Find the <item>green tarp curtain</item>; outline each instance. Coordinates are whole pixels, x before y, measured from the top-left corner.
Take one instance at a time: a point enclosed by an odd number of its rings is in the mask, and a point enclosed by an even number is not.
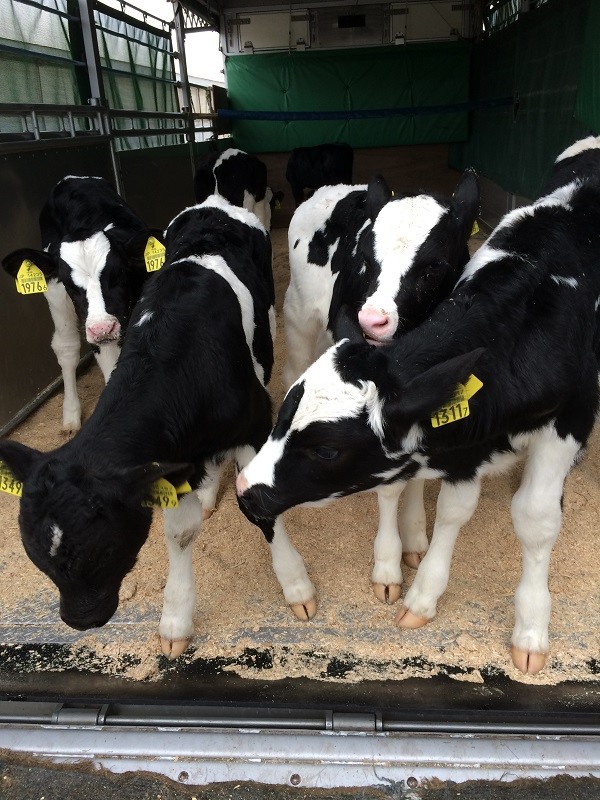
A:
[[[345,50],[243,55],[226,58],[226,69],[231,109],[261,111],[346,111],[451,105],[467,102],[470,46],[461,42],[451,42]],[[327,141],[345,141],[355,147],[389,146],[407,144],[461,141],[467,136],[467,111],[373,119],[287,121],[234,120],[232,133],[241,148],[253,152],[286,151],[298,146],[308,146]]]
[[[76,67],[75,62],[84,59],[80,25],[77,15],[77,3],[72,0],[44,0],[43,7],[13,0],[0,0],[0,103],[86,105],[89,100],[89,85],[85,77],[86,66]],[[98,44],[103,72],[103,86],[110,109],[156,111],[178,111],[179,105],[174,79],[170,31],[154,30],[97,2],[94,17],[98,30]],[[181,136],[161,135],[120,138],[116,145],[122,149],[150,147],[181,142]],[[21,119],[7,115],[0,120],[0,132],[21,133]],[[57,115],[39,118],[41,130],[58,131],[65,125]],[[143,127],[158,127],[156,120],[148,120]],[[75,126],[85,126],[85,121],[75,118]],[[127,120],[121,124],[128,127],[131,123]]]
[[[15,0],[0,0],[1,9],[0,44],[11,50],[0,51],[0,103],[40,103],[73,105],[80,103],[74,66],[69,63],[72,57],[68,32],[68,21],[63,17],[51,12],[50,8],[67,13],[67,0],[47,0],[47,9],[26,5]],[[1,120],[2,132],[21,133],[21,120],[7,117]],[[40,125],[46,130],[55,131],[60,129],[59,119],[49,117],[40,119]],[[44,59],[44,55],[64,59],[64,64]],[[38,60],[34,57],[37,53],[42,57]]]
[[[174,78],[171,55],[170,34],[158,31],[154,33],[110,13],[109,8],[100,6],[93,14],[97,27],[104,90],[110,109],[156,111],[178,111],[178,102],[175,86],[171,82]],[[140,147],[152,147],[179,143],[181,137],[165,136],[132,137],[117,139],[118,149],[136,149]],[[116,124],[128,127],[132,124],[128,120]],[[149,119],[148,127],[156,127],[155,122]]]
[[[596,134],[600,136],[600,2],[596,0],[590,6],[582,63],[581,78],[578,86],[575,113],[582,123],[589,126]]]
[[[575,118],[575,104],[581,72],[582,58],[589,4],[588,0],[570,0],[570,2],[548,2],[521,16],[518,20],[474,47],[472,66],[471,100],[475,101],[512,94],[519,99],[516,114],[512,107],[473,112],[468,143],[455,145],[451,148],[451,165],[460,169],[471,166],[500,185],[504,190],[532,198],[537,196],[557,155],[569,144],[589,132],[589,128]],[[594,101],[598,109],[598,94]]]

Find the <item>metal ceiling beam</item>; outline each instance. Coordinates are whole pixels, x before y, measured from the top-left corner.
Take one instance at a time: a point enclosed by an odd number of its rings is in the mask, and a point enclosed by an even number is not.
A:
[[[203,0],[176,0],[174,4],[176,12],[179,7],[183,17],[186,32],[193,32],[209,30],[219,31],[219,16],[218,9],[212,4]]]

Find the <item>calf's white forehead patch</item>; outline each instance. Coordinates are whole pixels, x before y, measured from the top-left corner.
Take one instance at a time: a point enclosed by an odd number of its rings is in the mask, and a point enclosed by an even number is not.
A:
[[[63,531],[55,524],[51,526],[51,545],[49,553],[52,558],[57,554],[63,535]]]
[[[387,311],[398,291],[402,277],[407,273],[415,258],[417,252],[434,227],[448,210],[429,195],[419,195],[389,202],[382,208],[373,225],[374,245],[375,256],[381,267],[375,292],[365,303]]]
[[[333,422],[343,419],[357,418],[363,411],[379,407],[377,390],[373,382],[363,382],[359,386],[343,381],[335,366],[334,361],[340,342],[325,352],[303,375],[300,380],[304,382],[304,391],[293,420],[290,430],[302,430],[314,422]]]
[[[72,242],[61,242],[60,249],[60,257],[71,267],[71,275],[74,285],[86,290],[90,281],[98,281],[105,266],[110,248],[110,242],[102,230],[86,239]]]

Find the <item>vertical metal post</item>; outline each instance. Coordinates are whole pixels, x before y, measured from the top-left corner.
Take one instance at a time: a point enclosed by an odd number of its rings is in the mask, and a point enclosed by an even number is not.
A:
[[[100,59],[92,8],[89,0],[78,0],[79,12],[84,43],[85,55],[90,86],[92,95],[88,100],[91,104],[106,106],[107,104],[104,94],[102,77]]]
[[[185,50],[185,26],[182,7],[180,3],[176,1],[174,4],[174,22],[179,62],[179,70],[183,104],[181,111],[187,113],[188,118],[187,133],[187,137],[189,149],[192,174],[192,180],[194,176],[196,168],[194,147],[195,135],[194,122],[192,116],[191,97]]]
[[[91,105],[107,108],[106,119],[106,131],[110,138],[110,147],[115,185],[119,193],[124,197],[125,195],[122,181],[118,155],[115,147],[113,131],[108,112],[108,103],[104,93],[101,65],[96,30],[93,13],[94,0],[77,0],[81,24],[89,82],[92,95],[88,100]]]

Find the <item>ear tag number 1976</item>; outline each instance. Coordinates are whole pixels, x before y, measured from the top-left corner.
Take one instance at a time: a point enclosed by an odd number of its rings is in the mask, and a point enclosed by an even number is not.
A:
[[[22,262],[16,277],[16,286],[17,290],[20,294],[27,295],[46,292],[48,288],[44,274],[34,263],[27,259]]]
[[[22,497],[23,482],[17,479],[12,473],[8,467],[4,462],[0,461],[0,491],[19,497]]]
[[[161,269],[165,261],[166,249],[162,243],[158,241],[155,237],[151,236],[148,240],[144,252],[144,259],[147,272],[153,272]]]
[[[458,421],[470,415],[469,399],[482,388],[483,384],[473,373],[465,384],[458,384],[456,392],[452,399],[444,406],[435,412],[431,417],[431,425],[435,428]]]

